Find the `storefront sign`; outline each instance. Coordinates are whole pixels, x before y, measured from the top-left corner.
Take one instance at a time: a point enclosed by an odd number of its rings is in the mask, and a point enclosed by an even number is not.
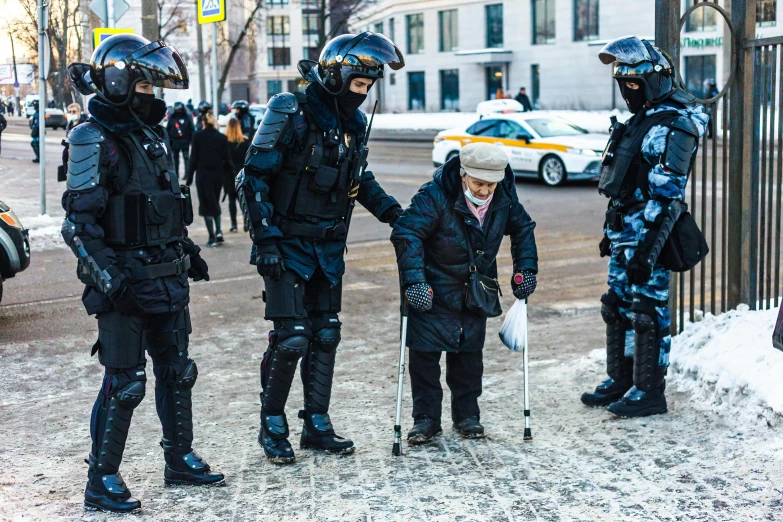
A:
[[[718,47],[722,47],[723,39],[722,35],[717,37],[697,38],[689,37],[683,38],[681,43],[683,48],[697,48]]]

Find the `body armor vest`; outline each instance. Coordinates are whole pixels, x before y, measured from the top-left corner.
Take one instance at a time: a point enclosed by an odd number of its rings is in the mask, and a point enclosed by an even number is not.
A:
[[[128,154],[130,165],[121,165],[126,160],[121,153],[118,160],[121,164],[119,189],[109,199],[106,211],[99,221],[105,233],[104,242],[116,249],[126,249],[165,244],[182,239],[187,219],[183,219],[183,214],[187,217],[190,200],[182,193],[171,161],[169,143],[163,138],[156,140],[136,131],[129,134],[112,136],[118,146]],[[192,207],[189,213],[192,222]]]
[[[270,197],[276,211],[280,213],[280,218],[291,218],[301,221],[314,223],[320,220],[339,220],[346,217],[349,198],[349,180],[352,167],[356,159],[355,155],[356,147],[354,136],[350,134],[341,134],[338,128],[325,132],[317,126],[310,114],[308,104],[300,102],[307,126],[306,136],[303,143],[295,141],[294,151],[285,158],[280,171],[271,190]]]
[[[600,193],[614,200],[618,200],[623,204],[629,201],[637,203],[633,196],[636,189],[641,187],[646,199],[648,191],[648,172],[654,165],[649,163],[644,159],[641,149],[643,139],[652,128],[657,125],[665,125],[680,115],[674,111],[662,111],[647,117],[644,112],[634,115],[625,131],[616,143],[609,143],[607,149],[613,149],[613,156],[609,162],[603,165],[598,187]]]

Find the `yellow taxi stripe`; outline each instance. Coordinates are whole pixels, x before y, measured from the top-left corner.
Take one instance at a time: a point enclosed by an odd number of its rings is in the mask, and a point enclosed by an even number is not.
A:
[[[479,136],[471,136],[450,136],[443,139],[446,141],[455,141],[459,142],[463,145],[469,143],[478,143],[478,142],[495,144],[500,143],[506,146],[536,149],[551,150],[562,152],[566,152],[569,147],[563,145],[547,143],[536,143],[532,142],[528,144],[523,140],[519,140]]]

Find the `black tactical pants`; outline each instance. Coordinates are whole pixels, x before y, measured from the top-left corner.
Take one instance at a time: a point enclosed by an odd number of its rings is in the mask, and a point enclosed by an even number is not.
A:
[[[478,398],[482,393],[483,351],[476,352],[446,352],[446,381],[451,391],[451,410],[452,420],[456,423],[470,417],[479,417]],[[409,369],[413,401],[413,419],[424,416],[436,419],[441,419],[443,392],[440,382],[441,369],[440,364],[441,352],[426,352],[410,349],[409,354]]]
[[[184,177],[187,173],[189,158],[189,147],[183,148],[172,148],[173,155],[174,161],[174,169],[179,177],[180,154],[182,154],[183,160],[183,164],[184,170],[183,175]]]

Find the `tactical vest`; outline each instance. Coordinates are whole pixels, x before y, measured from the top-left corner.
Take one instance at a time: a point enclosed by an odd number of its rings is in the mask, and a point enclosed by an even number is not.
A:
[[[340,220],[346,216],[349,198],[349,180],[355,158],[356,145],[354,136],[349,134],[348,144],[344,143],[346,134],[341,135],[339,130],[335,129],[325,132],[317,126],[310,113],[309,104],[300,97],[300,104],[307,127],[306,136],[301,145],[295,142],[295,151],[285,158],[271,190],[270,197],[276,211],[286,218],[313,223],[323,220]]]
[[[170,145],[166,139],[154,140],[137,131],[124,135],[112,135],[115,141],[129,156],[131,165],[120,165],[120,186],[118,191],[109,198],[106,211],[99,221],[105,233],[104,242],[115,249],[126,249],[167,244],[182,239],[185,225],[192,223],[192,207],[188,210],[191,201],[180,189],[170,156]],[[118,160],[121,164],[125,159],[121,153]]]

